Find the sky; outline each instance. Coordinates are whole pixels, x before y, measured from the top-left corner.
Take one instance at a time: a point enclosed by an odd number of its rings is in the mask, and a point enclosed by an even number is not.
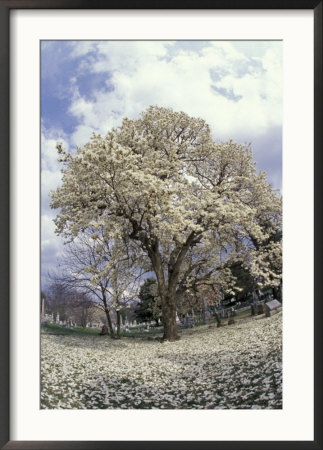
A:
[[[113,127],[120,125],[123,117],[136,118],[150,105],[161,106],[184,112],[194,117],[201,117],[210,125],[213,138],[218,142],[233,140],[241,144],[250,143],[257,166],[261,170],[265,171],[274,188],[282,190],[282,41],[41,41],[41,247],[42,287],[48,286],[48,273],[56,269],[63,246],[63,240],[54,234],[55,226],[53,220],[58,211],[51,210],[49,192],[56,189],[61,181],[60,166],[57,160],[56,142],[61,140],[65,149],[74,153],[76,146],[82,146],[89,141],[93,131],[104,135]]]

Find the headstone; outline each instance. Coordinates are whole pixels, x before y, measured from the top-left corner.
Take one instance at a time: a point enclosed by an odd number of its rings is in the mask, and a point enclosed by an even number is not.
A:
[[[277,313],[282,310],[281,303],[277,300],[275,299],[270,301],[265,304],[265,309],[266,317],[269,317]]]

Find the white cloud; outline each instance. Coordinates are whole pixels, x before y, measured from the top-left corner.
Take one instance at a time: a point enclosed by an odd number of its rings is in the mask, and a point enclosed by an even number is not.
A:
[[[44,214],[41,218],[41,227],[42,241],[41,246],[42,244],[42,249],[45,249],[48,245],[52,246],[54,242],[52,239],[53,234],[54,236],[55,225],[53,221],[53,215],[48,215]],[[60,244],[57,244],[58,241],[54,241],[56,242],[56,248],[58,248]]]
[[[50,191],[56,189],[59,185],[61,181],[61,166],[58,160],[58,154],[56,149],[56,145],[58,141],[62,142],[64,148],[69,149],[68,143],[64,136],[64,132],[55,129],[47,130],[43,127],[41,139],[41,184],[42,206],[42,211],[47,211],[49,208],[49,202],[50,200],[49,195]]]
[[[72,141],[82,145],[87,139],[80,143],[80,134],[83,140],[85,128],[105,133],[111,127],[119,124],[123,116],[134,117],[152,104],[175,108],[205,119],[213,128],[215,136],[222,140],[240,137],[249,140],[254,136],[266,132],[270,127],[281,124],[282,78],[281,48],[276,45],[266,50],[261,57],[248,57],[230,42],[215,42],[198,51],[183,49],[167,42],[121,42],[99,42],[94,46],[98,53],[95,58],[93,52],[87,60],[85,52],[82,67],[82,71],[107,72],[107,81],[113,86],[113,90],[93,91],[91,100],[81,96],[78,91],[71,104],[70,111],[80,122]]]

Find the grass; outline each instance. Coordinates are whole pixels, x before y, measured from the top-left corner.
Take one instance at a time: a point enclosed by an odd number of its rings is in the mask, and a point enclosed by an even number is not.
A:
[[[101,330],[96,328],[84,328],[80,327],[66,328],[61,325],[53,323],[48,323],[41,326],[42,333],[54,335],[69,336],[97,336],[100,338],[105,337],[99,335]],[[157,336],[162,334],[162,327],[155,328],[155,327],[149,329],[149,331],[139,331],[140,326],[136,328],[130,328],[130,331],[126,333],[126,332],[121,331],[121,338],[148,338],[153,336]]]
[[[91,328],[73,327],[75,328],[65,328],[62,326],[58,324],[52,323],[48,323],[46,324],[41,326],[41,331],[46,333],[49,334],[57,335],[72,336],[91,336],[96,335],[98,334],[100,330]]]

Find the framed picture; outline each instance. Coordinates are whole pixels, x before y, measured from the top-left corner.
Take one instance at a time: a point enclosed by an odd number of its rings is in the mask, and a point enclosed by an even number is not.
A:
[[[322,448],[322,345],[320,289],[320,254],[313,248],[320,249],[320,216],[322,125],[322,2],[291,1],[285,4],[248,2],[241,8],[232,1],[198,5],[139,5],[101,2],[17,1],[0,1],[1,97],[2,241],[1,268],[1,320],[0,443],[4,449],[157,448]]]

